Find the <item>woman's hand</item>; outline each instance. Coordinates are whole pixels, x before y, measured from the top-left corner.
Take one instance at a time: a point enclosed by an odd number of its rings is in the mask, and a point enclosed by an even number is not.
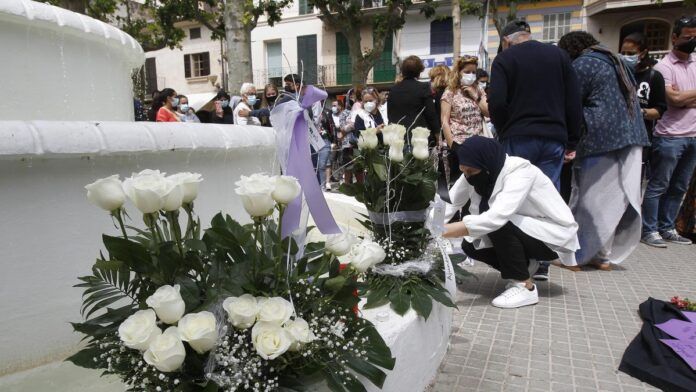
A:
[[[214,101],[215,108],[215,112],[218,117],[223,117],[223,110],[220,101]]]
[[[445,231],[443,235],[444,238],[457,238],[462,237],[470,235],[469,234],[468,230],[464,223],[465,222],[454,222],[456,223],[445,224]]]
[[[467,86],[464,90],[464,95],[477,102],[479,101],[480,97],[480,92],[478,91],[478,87],[476,87],[472,85],[473,86]]]

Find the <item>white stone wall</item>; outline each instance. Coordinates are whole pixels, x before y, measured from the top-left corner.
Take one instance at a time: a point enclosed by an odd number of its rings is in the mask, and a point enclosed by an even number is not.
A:
[[[170,173],[185,171],[200,172],[204,178],[195,206],[205,229],[216,212],[222,211],[242,220],[246,219],[240,201],[234,194],[234,183],[242,175],[261,171],[274,172],[274,130],[260,127],[204,124],[100,122],[0,122],[0,216],[2,220],[0,227],[0,271],[0,315],[0,375],[62,359],[75,350],[81,336],[73,332],[69,322],[80,321],[81,289],[73,288],[78,276],[87,275],[100,250],[102,233],[119,235],[110,217],[86,201],[84,185],[111,174],[119,174],[123,177],[147,168],[158,169]],[[134,226],[143,227],[138,211],[131,204],[126,205]]]

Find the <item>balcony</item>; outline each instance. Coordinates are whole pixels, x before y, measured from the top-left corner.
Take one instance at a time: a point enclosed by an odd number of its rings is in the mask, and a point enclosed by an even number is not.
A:
[[[679,0],[663,0],[659,5],[653,0],[587,0],[585,3],[587,14],[590,17],[594,15],[606,13],[623,12],[630,10],[645,10],[654,9],[657,7],[678,7],[683,5],[683,2]]]
[[[305,70],[302,76],[304,84],[313,84],[325,89],[337,91],[350,88],[352,72],[349,64],[327,64],[329,65],[305,66]],[[279,68],[257,69],[253,71],[254,83],[258,89],[269,83],[278,86],[283,86],[283,76],[291,73],[300,74],[297,67],[283,67]],[[368,76],[366,84],[373,85],[388,85],[393,84],[396,76],[395,67],[390,65],[382,65],[378,64],[373,69]]]

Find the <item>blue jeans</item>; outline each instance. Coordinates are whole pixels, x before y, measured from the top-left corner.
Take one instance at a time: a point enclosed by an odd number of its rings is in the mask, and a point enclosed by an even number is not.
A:
[[[644,195],[642,209],[643,235],[656,232],[663,233],[675,228],[675,220],[684,195],[688,188],[690,179],[696,165],[696,137],[666,137],[656,136],[653,140],[652,151],[650,163],[650,178]]]
[[[560,190],[560,179],[565,153],[565,147],[563,143],[551,139],[531,136],[515,136],[506,138],[501,141],[508,155],[520,157],[528,160],[550,178],[557,190]]]
[[[330,142],[326,142],[326,145],[318,151],[317,156],[317,163],[315,167],[317,173],[317,177],[319,182],[321,186],[324,186],[326,181],[325,174],[326,173],[325,169],[330,166],[331,148]]]

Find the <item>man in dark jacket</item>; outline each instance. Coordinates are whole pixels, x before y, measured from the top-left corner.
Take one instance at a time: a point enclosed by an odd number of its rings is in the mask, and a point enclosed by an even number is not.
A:
[[[506,148],[508,154],[525,158],[538,167],[559,187],[561,169],[565,154],[566,158],[573,159],[575,146],[579,139],[582,120],[581,95],[577,79],[568,55],[555,46],[532,40],[529,26],[525,21],[512,21],[504,27],[501,46],[503,51],[497,55],[492,66],[490,87],[488,101],[491,118],[501,142]]]
[[[390,123],[397,123],[403,125],[408,129],[412,129],[416,127],[424,127],[429,129],[433,138],[440,133],[440,121],[436,113],[435,106],[429,83],[421,82],[417,80],[424,68],[423,64],[420,58],[416,56],[409,56],[401,63],[401,73],[404,79],[395,85],[390,91],[387,101],[387,116]]]
[[[517,20],[507,24],[502,31],[501,51],[495,58],[491,70],[488,102],[491,119],[500,140],[509,155],[522,157],[528,160],[548,176],[559,190],[560,177],[564,159],[571,160],[575,157],[575,147],[579,139],[583,119],[580,87],[568,55],[558,47],[532,40],[529,26],[525,21]],[[533,277],[539,280],[548,280],[548,264],[544,264]]]

